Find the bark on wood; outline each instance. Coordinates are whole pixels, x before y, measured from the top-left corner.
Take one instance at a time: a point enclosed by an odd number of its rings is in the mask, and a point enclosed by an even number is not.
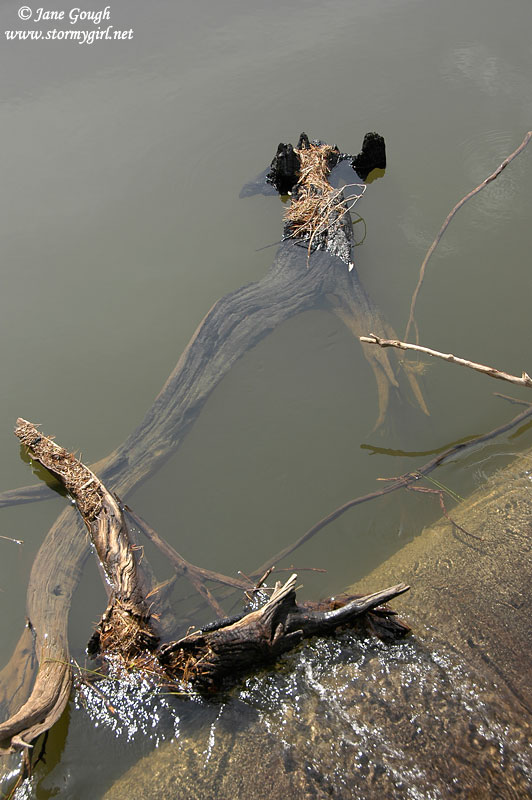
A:
[[[66,625],[71,596],[79,580],[81,568],[88,553],[81,526],[74,516],[74,509],[66,509],[52,528],[34,563],[29,589],[28,606],[30,619],[40,621],[31,634],[27,627],[10,661],[0,675],[3,692],[0,696],[0,706],[5,714],[11,713],[18,707],[33,676],[36,658],[40,656],[41,665],[45,665],[49,659],[58,664],[62,675],[70,675]],[[257,569],[254,574],[259,574],[272,563],[289,554],[313,535],[350,508],[406,486],[444,462],[447,458],[511,430],[531,416],[532,409],[528,408],[511,421],[488,433],[438,454],[432,461],[415,471],[402,476],[381,490],[350,501],[334,511],[310,529],[305,535]],[[47,730],[60,715],[68,698],[67,692],[58,695],[58,701],[51,713],[45,712],[43,687],[48,679],[48,671],[41,667],[35,684],[31,703],[27,704],[25,715],[18,714],[0,727],[1,739],[11,739],[8,744],[18,748],[32,733],[31,720],[35,708],[39,708],[43,720],[42,730]],[[379,614],[367,618],[370,629],[376,626],[378,635],[385,638],[388,625],[392,628],[392,635],[396,634],[393,617],[383,617]],[[60,674],[55,682],[60,684],[63,679]],[[50,636],[46,635],[48,630],[54,633]],[[36,639],[32,646],[32,635]],[[72,538],[73,530],[77,535]]]
[[[8,713],[13,715],[0,725],[0,747],[4,750],[20,749],[41,733],[35,729],[35,719],[41,720],[42,732],[50,728],[60,716],[68,700],[71,683],[70,659],[67,635],[68,615],[73,592],[79,582],[84,563],[90,552],[86,538],[83,534],[83,527],[73,508],[68,508],[60,516],[49,532],[35,559],[30,576],[27,597],[27,615],[33,627],[35,638],[33,649],[20,647],[27,639],[27,629],[23,633],[19,643],[21,658],[19,666],[15,666],[12,659],[2,673],[2,680],[9,678],[13,671],[25,674],[38,670],[30,697],[21,707],[19,694],[13,704],[8,697]],[[64,687],[64,691],[57,692],[55,704],[51,707],[46,697],[46,689],[52,669],[55,685]]]
[[[284,321],[303,311],[321,309],[333,311],[357,339],[371,329],[384,338],[394,338],[393,330],[361,284],[356,268],[349,273],[344,263],[330,252],[314,251],[307,265],[307,247],[289,239],[281,243],[274,263],[262,280],[231,292],[215,303],[199,325],[173,371],[140,424],[121,446],[91,467],[109,485],[122,496],[155,472],[178,448],[196,419],[210,394],[239,358]],[[424,413],[428,412],[416,378],[396,361],[390,361],[387,353],[364,353],[375,375],[378,393],[377,427],[384,421],[392,392],[407,395],[412,391],[417,403]],[[51,488],[41,485],[0,493],[0,506],[34,501],[54,496]],[[342,239],[340,250],[353,244],[352,224],[346,214],[330,239]]]
[[[409,587],[402,583],[383,591],[354,600],[341,608],[326,611],[316,610],[297,605],[295,590],[297,575],[293,574],[283,586],[278,583],[269,601],[259,609],[248,614],[238,621],[213,630],[194,633],[176,642],[161,648],[159,660],[165,669],[169,678],[180,676],[200,687],[217,687],[222,679],[275,659],[282,653],[296,646],[303,638],[327,634],[339,627],[351,623],[357,617],[407,591]]]
[[[111,601],[97,628],[97,635],[109,653],[117,646],[125,659],[133,656],[140,650],[152,650],[158,645],[158,637],[153,629],[149,607],[146,597],[149,590],[143,583],[135,558],[122,512],[116,499],[99,480],[96,475],[70,453],[49,438],[42,435],[35,426],[19,417],[15,431],[22,444],[26,446],[33,457],[59,480],[74,500],[88,531],[107,579],[112,587]]]
[[[8,720],[0,726],[0,741],[9,740],[10,745],[9,749],[23,749],[31,746],[31,742],[44,732],[50,729],[60,717],[69,698],[72,685],[71,669],[69,664],[50,658],[41,659],[41,664],[36,682],[30,699]]]

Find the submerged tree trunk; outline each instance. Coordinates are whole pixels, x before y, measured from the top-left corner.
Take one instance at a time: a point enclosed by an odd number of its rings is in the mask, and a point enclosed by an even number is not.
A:
[[[395,335],[362,287],[355,269],[350,271],[340,258],[325,250],[308,253],[307,245],[291,240],[282,243],[272,267],[262,280],[230,293],[216,303],[200,324],[168,380],[139,426],[118,449],[92,467],[106,485],[123,496],[156,471],[180,445],[197,418],[209,395],[238,359],[273,329],[293,315],[314,308],[328,308],[334,311],[357,337],[370,330],[390,339]],[[88,548],[72,509],[60,515],[38,552],[32,569],[28,591],[27,612],[34,631],[34,648],[17,664],[21,649],[2,673],[2,679],[21,673],[35,672],[37,662],[39,668],[32,696],[20,711],[19,728],[0,726],[0,736],[7,738],[18,735],[26,736],[34,710],[45,728],[51,713],[44,699],[43,683],[52,658],[65,681],[69,680],[69,654],[66,629],[71,597],[79,579]],[[375,350],[367,355],[376,377],[379,395],[379,423],[384,418],[391,392],[412,389],[422,409],[426,411],[416,379],[390,360],[386,351]],[[335,232],[335,253],[352,245],[352,225],[347,213],[341,217]],[[50,490],[37,487],[36,491],[24,492],[24,500],[45,496]],[[11,682],[5,694],[6,704],[4,712],[13,713]],[[52,712],[60,714],[69,692],[58,697]]]

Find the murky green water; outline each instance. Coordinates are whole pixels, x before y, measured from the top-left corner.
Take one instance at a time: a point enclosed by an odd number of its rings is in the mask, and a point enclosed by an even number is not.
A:
[[[366,242],[356,252],[361,281],[399,333],[403,333],[421,259],[450,208],[516,148],[532,125],[531,7],[527,1],[462,3],[298,1],[258,8],[238,1],[142,4],[117,0],[110,8],[114,28],[135,30],[131,41],[88,44],[2,41],[0,52],[2,138],[0,224],[2,244],[0,490],[33,481],[11,431],[18,414],[37,422],[92,463],[121,443],[142,418],[206,311],[225,293],[262,276],[272,262],[281,230],[282,203],[275,197],[237,198],[242,186],[269,163],[279,141],[296,141],[301,130],[356,153],[367,130],[378,130],[387,141],[388,167],[385,177],[371,185],[358,208],[368,226]],[[316,311],[291,319],[244,357],[215,391],[177,455],[127,501],[190,560],[230,574],[255,567],[340,503],[374,489],[376,477],[395,475],[422,464],[428,457],[403,458],[373,453],[362,444],[421,452],[497,426],[513,416],[516,409],[491,394],[506,387],[441,363],[430,363],[422,379],[432,419],[420,427],[409,426],[392,442],[372,429],[377,415],[375,382],[359,345],[335,317]],[[527,151],[458,215],[430,264],[416,315],[423,343],[518,373],[532,369],[529,344],[532,151]],[[395,495],[346,515],[288,561],[298,566],[326,567],[327,575],[302,573],[307,596],[327,595],[364,576],[440,513],[437,499]],[[94,727],[84,710],[73,706],[50,739],[50,755],[36,782],[35,797],[96,798],[139,756],[153,749],[153,732],[128,744],[127,734]],[[25,540],[21,546],[0,539],[3,650],[7,661],[24,622],[25,589],[35,553],[64,502],[59,500],[0,511],[0,535]],[[464,496],[510,455],[531,443],[526,431],[516,438],[500,440],[467,461],[447,466],[438,477]],[[90,564],[77,595],[71,623],[73,650],[79,654],[105,602],[96,568]],[[16,3],[0,4],[0,30],[32,27],[18,19]],[[184,712],[190,724],[201,726],[202,712],[193,705]],[[171,739],[174,721],[160,735]]]

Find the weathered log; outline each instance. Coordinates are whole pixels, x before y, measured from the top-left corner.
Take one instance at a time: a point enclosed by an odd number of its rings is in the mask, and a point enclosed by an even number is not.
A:
[[[19,692],[14,698],[8,695],[2,710],[8,718],[0,726],[0,748],[3,752],[22,748],[53,725],[61,715],[69,698],[72,679],[67,635],[68,617],[72,594],[79,582],[83,565],[90,552],[82,526],[73,508],[67,508],[60,516],[49,532],[35,559],[31,572],[27,595],[27,616],[32,626],[34,637],[31,647],[24,647],[23,642],[27,641],[28,633],[25,628],[14,655],[2,673],[2,680],[11,695],[11,674],[36,675],[30,698],[23,698]],[[51,676],[58,690],[53,705],[46,693]],[[35,719],[39,721],[40,729],[36,728]]]
[[[306,248],[293,241],[282,241],[271,269],[262,280],[231,292],[216,302],[199,325],[173,371],[140,424],[120,447],[90,467],[122,496],[154,473],[180,446],[210,394],[239,358],[284,321],[303,311],[321,308],[334,312],[357,338],[372,330],[382,337],[394,338],[393,330],[362,286],[356,268],[347,274],[343,262],[333,254],[337,250],[351,250],[353,245],[352,225],[348,215],[343,215],[341,222],[329,236],[332,252],[315,252],[307,264]],[[395,360],[391,362],[387,353],[363,351],[373,371],[377,382],[379,411],[376,427],[384,422],[392,391],[404,395],[411,391],[423,412],[428,413],[416,377]],[[55,495],[47,485],[39,484],[0,493],[0,507],[50,498]],[[252,193],[266,186],[264,172],[259,183],[254,181]]]
[[[36,460],[55,475],[73,498],[87,528],[112,591],[108,607],[96,629],[89,646],[92,654],[111,655],[121,658],[125,669],[149,657],[151,672],[159,673],[162,680],[177,682],[187,681],[197,688],[217,687],[227,675],[233,676],[275,658],[307,637],[327,633],[340,626],[351,623],[355,618],[379,606],[385,617],[394,613],[381,607],[391,599],[408,590],[408,586],[401,584],[374,594],[355,599],[339,607],[325,610],[296,605],[295,597],[296,574],[292,575],[284,585],[277,584],[270,599],[260,608],[244,615],[235,621],[226,620],[156,649],[159,642],[152,623],[147,595],[149,587],[143,585],[119,503],[94,474],[73,455],[42,434],[29,422],[19,418],[16,431],[18,437]],[[48,704],[55,708],[57,687],[53,674],[45,688],[49,696]],[[396,629],[401,634],[408,629],[404,627]]]
[[[19,417],[15,431],[22,444],[26,446],[34,459],[51,472],[63,485],[73,499],[87,528],[112,591],[110,603],[97,628],[97,633],[107,651],[111,651],[117,646],[125,659],[142,649],[153,650],[158,643],[158,637],[153,629],[149,607],[146,597],[149,590],[143,583],[135,558],[122,512],[116,498],[109,492],[92,471],[73,455],[39,432],[35,426]]]
[[[151,625],[149,608],[145,597],[150,587],[143,586],[121,511],[116,500],[105,488],[93,473],[71,454],[40,433],[34,426],[20,418],[17,422],[16,434],[39,462],[58,478],[73,498],[89,531],[102,565],[113,588],[112,599],[97,629],[97,636],[103,640],[107,649],[111,652],[116,642],[120,642],[120,652],[125,655],[135,653],[140,649],[153,649],[159,640]],[[0,726],[0,741],[9,741],[9,749],[21,749],[29,746],[32,740],[51,727],[61,716],[71,691],[72,679],[69,661],[59,644],[46,631],[41,633],[44,649],[40,654],[40,668],[31,697],[16,713]]]
[[[338,627],[352,623],[355,618],[374,608],[381,606],[410,588],[403,583],[371,595],[358,598],[339,608],[330,610],[315,610],[297,604],[295,590],[297,575],[293,574],[283,586],[277,585],[269,601],[259,609],[243,616],[240,620],[213,630],[197,632],[162,647],[159,654],[159,660],[170,678],[184,677],[198,687],[216,687],[228,674],[233,676],[258,665],[272,661],[282,653],[296,646],[303,638],[330,633]]]

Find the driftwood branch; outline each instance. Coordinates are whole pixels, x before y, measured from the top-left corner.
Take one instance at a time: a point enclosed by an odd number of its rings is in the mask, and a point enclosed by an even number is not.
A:
[[[31,677],[32,651],[39,652],[41,659],[41,665],[30,700],[0,728],[0,737],[16,748],[48,729],[59,717],[68,699],[71,683],[66,627],[70,597],[77,583],[82,566],[88,550],[82,536],[73,534],[77,529],[72,509],[66,509],[52,529],[34,564],[30,586],[29,602],[30,620],[42,619],[42,629],[53,631],[53,636],[46,638],[39,626],[33,631],[38,645],[32,648],[27,645],[28,629],[22,635],[19,647],[2,675],[6,688],[25,686]],[[428,474],[451,458],[513,429],[532,417],[532,407],[529,407],[510,421],[485,434],[457,444],[439,453],[424,465],[389,482],[383,489],[352,499],[335,509],[314,525],[295,541],[258,567],[252,575],[261,575],[271,566],[289,555],[350,509],[416,483],[422,476]],[[54,683],[62,687],[51,707],[45,689],[54,671]],[[54,591],[55,585],[61,585],[63,591],[58,594]],[[36,725],[35,716],[37,711],[42,722]],[[19,676],[25,674],[26,683],[21,683]],[[7,701],[3,706],[9,708]],[[44,596],[49,593],[49,600]]]
[[[331,308],[357,337],[370,329],[390,338],[395,335],[360,284],[356,269],[349,272],[344,262],[334,254],[350,247],[352,243],[352,226],[346,214],[331,237],[331,249],[314,252],[308,262],[306,247],[293,240],[282,243],[271,268],[261,281],[231,292],[216,303],[201,322],[171,375],[142,421],[122,445],[90,470],[115,492],[123,497],[155,472],[178,449],[199,415],[210,394],[239,358],[282,322],[308,309]],[[28,706],[42,720],[48,717],[39,678],[47,658],[66,666],[69,662],[67,623],[71,599],[89,551],[87,541],[79,535],[80,525],[73,508],[64,511],[50,530],[37,554],[31,572],[27,595],[27,612],[35,634],[35,651],[41,655],[41,666]],[[379,422],[383,420],[392,393],[410,384],[419,401],[420,394],[415,377],[404,372],[400,365],[391,363],[386,353],[379,350],[367,355],[376,377],[379,397]],[[28,502],[54,495],[47,486],[2,494],[3,503]],[[19,671],[32,669],[30,656],[22,649],[24,661],[19,664]],[[1,726],[0,736],[15,738],[18,732]],[[18,733],[27,738],[28,727],[21,718]],[[1,679],[14,673],[11,664]],[[13,712],[12,704],[8,703],[3,711]],[[70,667],[62,666],[65,675],[70,675]]]
[[[437,235],[426,254],[421,266],[418,281],[412,297],[409,316],[404,336],[407,340],[412,325],[415,325],[415,309],[417,300],[424,278],[426,269],[428,262],[435,250],[450,223],[456,214],[465,203],[477,194],[486,186],[498,177],[508,164],[524,150],[532,137],[532,131],[529,130],[520,146],[503,161],[495,171],[480,184],[461,199],[453,208],[446,218]],[[417,338],[417,327],[416,325],[416,340]]]
[[[383,489],[360,496],[350,500],[335,509],[316,523],[295,541],[280,551],[274,556],[259,566],[253,574],[258,574],[285,558],[311,539],[318,533],[352,508],[412,485],[433,471],[455,455],[462,454],[466,451],[505,433],[521,424],[532,416],[532,405],[508,422],[491,431],[464,442],[460,442],[438,453],[433,459],[416,469],[395,478],[391,478]]]
[[[250,669],[253,665],[269,662],[296,645],[304,638],[328,633],[340,626],[351,623],[359,616],[386,603],[409,589],[407,585],[401,584],[371,595],[353,600],[341,608],[328,610],[314,610],[297,605],[295,590],[297,575],[293,574],[283,586],[278,583],[269,601],[259,609],[250,613],[233,623],[219,628],[195,633],[161,648],[160,661],[170,677],[180,674],[192,679],[199,686],[211,687],[217,685],[224,677]]]
[[[30,619],[42,622],[33,632],[37,644],[32,648],[27,645],[28,629],[24,632],[14,656],[2,674],[4,687],[24,687],[31,677],[32,652],[39,652],[41,664],[31,696],[28,702],[0,727],[0,739],[7,740],[10,747],[19,748],[49,728],[59,717],[68,699],[71,683],[66,627],[71,594],[77,584],[83,563],[88,554],[87,546],[76,525],[72,509],[66,509],[52,528],[34,564],[30,581],[29,600]],[[528,408],[512,420],[483,435],[455,445],[436,455],[433,459],[417,469],[393,480],[382,489],[348,501],[331,512],[292,543],[256,569],[252,575],[261,575],[271,566],[289,555],[335,520],[352,508],[413,484],[455,455],[463,453],[516,427],[532,417],[532,406]],[[59,689],[54,703],[50,701],[46,688],[51,679]],[[45,630],[53,631],[53,636],[43,636]],[[23,673],[27,682],[23,684],[18,677]],[[54,592],[56,584],[62,587],[61,593]],[[36,714],[41,722],[35,724]],[[137,516],[134,520],[141,526]],[[9,708],[7,701],[3,707]]]
[[[472,369],[493,378],[503,380],[519,386],[532,387],[532,379],[527,373],[523,371],[520,377],[496,369],[496,368],[467,360],[456,356],[452,354],[440,352],[417,344],[406,343],[395,339],[384,339],[372,333],[367,336],[360,336],[360,342],[378,345],[382,348],[390,347],[422,353],[444,360],[448,362]]]
[[[40,432],[33,424],[19,418],[15,432],[22,444],[26,446],[34,459],[51,472],[62,484],[73,499],[87,528],[112,591],[110,603],[98,626],[97,635],[108,652],[117,647],[127,659],[140,649],[154,650],[159,638],[152,627],[150,610],[146,597],[148,590],[142,581],[119,502],[105,487],[93,472],[73,455]]]

